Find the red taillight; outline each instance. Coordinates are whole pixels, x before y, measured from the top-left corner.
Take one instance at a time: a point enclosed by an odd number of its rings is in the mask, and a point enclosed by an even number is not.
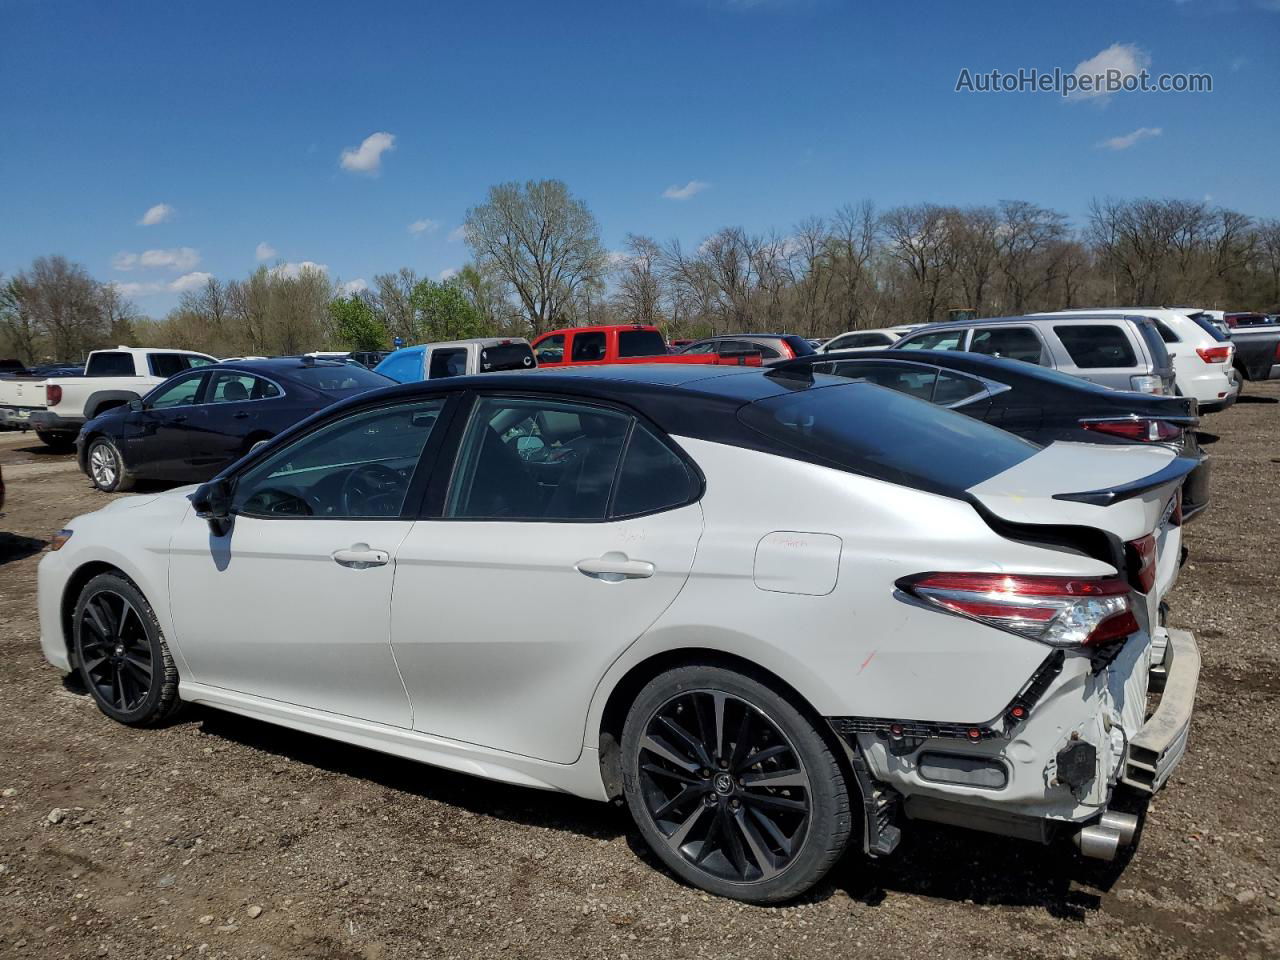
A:
[[[1225,363],[1230,357],[1232,350],[1231,346],[1227,346],[1201,347],[1197,348],[1196,352],[1205,363]]]
[[[1084,429],[1138,442],[1167,442],[1181,438],[1183,431],[1181,427],[1168,421],[1146,418],[1131,418],[1120,420],[1084,420],[1079,423]]]
[[[1277,342],[1275,352],[1273,358],[1273,363],[1280,363],[1280,342]]]
[[[1141,593],[1149,593],[1155,584],[1157,563],[1156,540],[1154,534],[1150,534],[1126,544],[1126,551],[1129,564],[1131,582]]]
[[[50,384],[46,386],[46,406],[51,407],[58,405],[61,401],[63,392],[62,387],[58,385]]]
[[[1130,604],[1130,585],[1120,578],[1071,578],[1050,576],[983,573],[929,573],[901,579],[895,585],[901,590],[946,611],[1055,646],[1096,646],[1126,636],[1140,629]]]

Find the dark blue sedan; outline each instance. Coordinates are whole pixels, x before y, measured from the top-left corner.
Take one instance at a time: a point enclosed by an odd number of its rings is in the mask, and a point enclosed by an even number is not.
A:
[[[336,401],[369,390],[387,386],[395,382],[358,364],[323,361],[306,356],[257,360],[243,360],[202,367],[175,375],[138,400],[105,412],[85,424],[76,440],[79,465],[96,487],[107,492],[128,490],[140,479],[188,483],[206,481],[257,445]]]

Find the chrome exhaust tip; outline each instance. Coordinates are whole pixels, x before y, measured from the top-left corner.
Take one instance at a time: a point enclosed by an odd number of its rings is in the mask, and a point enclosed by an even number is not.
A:
[[[1072,839],[1082,855],[1091,858],[1109,861],[1114,860],[1121,845],[1121,835],[1116,831],[1100,825],[1092,825],[1081,828]]]
[[[1129,813],[1108,810],[1102,814],[1098,822],[1097,826],[1113,831],[1119,835],[1121,845],[1126,847],[1132,845],[1139,825],[1138,817]]]

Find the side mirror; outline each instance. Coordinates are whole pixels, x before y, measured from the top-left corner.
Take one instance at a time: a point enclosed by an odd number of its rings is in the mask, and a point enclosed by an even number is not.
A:
[[[191,501],[198,517],[206,520],[215,536],[223,536],[230,530],[232,518],[231,511],[231,486],[226,480],[216,479],[199,486],[191,497]]]
[[[128,402],[128,409],[132,412],[140,412],[144,410],[144,404],[142,399],[138,398],[134,398]]]

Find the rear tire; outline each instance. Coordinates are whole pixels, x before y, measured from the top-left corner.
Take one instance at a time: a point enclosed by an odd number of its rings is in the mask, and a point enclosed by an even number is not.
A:
[[[688,883],[718,895],[756,904],[780,903],[803,894],[821,880],[844,853],[852,828],[850,795],[840,763],[817,728],[791,701],[754,678],[720,667],[693,665],[672,669],[651,680],[632,703],[624,725],[621,749],[625,797],[636,823],[649,846],[669,868]]]
[[[73,613],[73,641],[80,678],[103,713],[122,724],[140,727],[157,726],[173,716],[183,704],[178,696],[178,672],[150,604],[133,583],[117,573],[104,573],[93,578],[82,590]]]
[[[47,446],[55,451],[64,452],[70,450],[74,445],[74,437],[65,433],[40,430],[35,430],[37,437]]]
[[[122,456],[113,441],[105,437],[98,437],[91,442],[86,455],[86,470],[94,486],[104,492],[124,492],[132,489],[136,479],[126,467]]]

